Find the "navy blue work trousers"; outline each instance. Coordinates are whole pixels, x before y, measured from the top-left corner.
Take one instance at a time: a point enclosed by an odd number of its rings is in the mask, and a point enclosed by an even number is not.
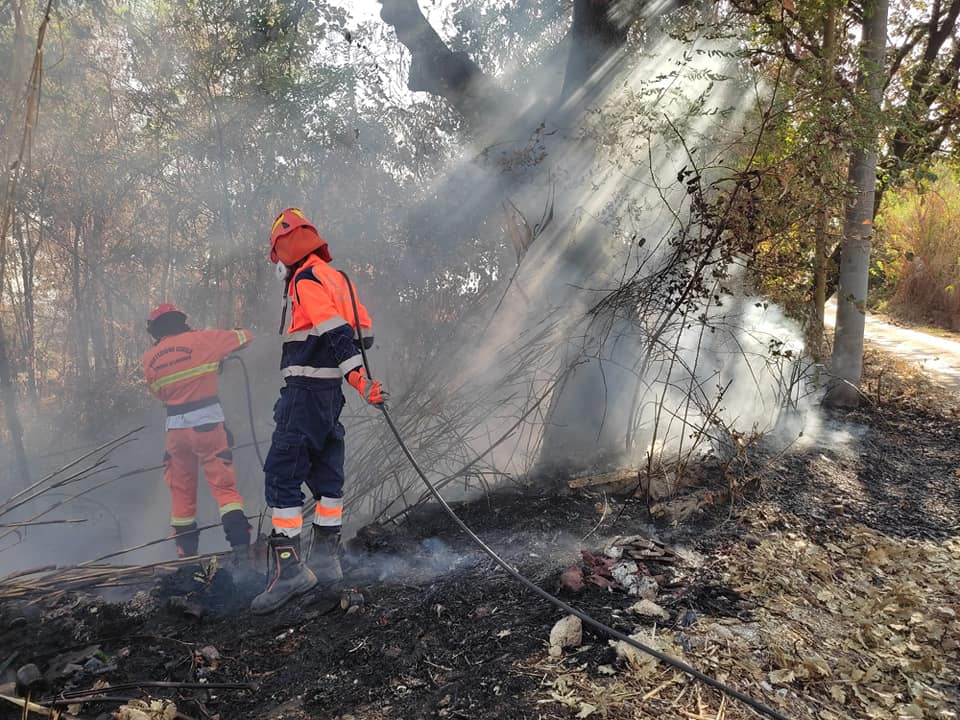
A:
[[[342,498],[344,479],[344,428],[339,419],[345,402],[340,381],[288,378],[274,407],[274,420],[276,424],[270,448],[264,464],[266,504],[272,508],[290,508],[304,505],[304,496],[301,486],[306,483],[314,498]]]

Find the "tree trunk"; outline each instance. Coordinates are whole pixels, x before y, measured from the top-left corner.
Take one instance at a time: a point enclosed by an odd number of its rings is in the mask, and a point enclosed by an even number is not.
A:
[[[884,56],[886,47],[888,0],[874,0],[865,6],[864,33],[861,49],[861,65],[857,87],[864,97],[863,119],[866,130],[860,146],[852,155],[849,167],[849,180],[854,192],[847,206],[843,232],[838,297],[838,307],[832,363],[833,380],[824,401],[835,407],[854,407],[860,403],[861,397],[859,390],[862,374],[865,320],[874,202],[877,180],[877,148],[883,85]]]
[[[85,244],[86,258],[85,264],[87,281],[87,301],[84,308],[85,322],[93,351],[94,375],[98,395],[115,379],[116,371],[114,359],[110,354],[106,338],[105,327],[110,320],[104,298],[108,291],[106,287],[103,269],[104,221],[102,212],[97,212],[94,217],[92,229]]]
[[[813,332],[814,355],[818,357],[823,354],[824,342],[825,305],[827,297],[827,267],[829,260],[828,250],[829,244],[830,208],[825,205],[819,209],[816,223],[815,234],[814,278],[815,282],[814,293],[815,326]]]
[[[0,399],[3,403],[4,411],[14,457],[13,470],[19,485],[25,486],[30,482],[29,465],[23,443],[23,431],[17,404],[17,396],[10,364],[5,334],[0,324]]]
[[[628,28],[626,22],[621,23],[611,16],[610,10],[614,3],[609,0],[574,0],[573,21],[571,29],[571,45],[561,93],[563,99],[587,87],[593,74],[613,53],[622,48],[626,40]]]
[[[16,241],[20,267],[22,298],[23,329],[22,334],[22,353],[27,376],[27,388],[31,398],[36,401],[37,394],[35,331],[34,282],[34,265],[35,253],[32,249],[28,234],[22,222],[17,217],[14,222],[14,237]]]
[[[74,239],[72,251],[72,286],[74,303],[73,324],[73,334],[77,352],[75,362],[75,375],[78,389],[89,386],[91,370],[88,342],[88,334],[85,327],[84,296],[81,272],[81,221],[77,220],[73,222],[74,228]]]
[[[412,55],[407,87],[415,91],[425,91],[445,99],[462,114],[473,132],[491,140],[524,135],[516,129],[526,124],[533,128],[542,118],[525,117],[523,103],[511,98],[493,83],[468,56],[450,49],[425,18],[415,0],[381,0],[381,19],[395,29],[397,37]],[[552,473],[558,468],[580,467],[622,453],[627,412],[621,406],[630,404],[622,393],[611,392],[609,397],[597,399],[597,389],[609,382],[610,387],[630,387],[636,380],[615,366],[607,366],[594,359],[576,367],[551,397],[536,473]],[[594,80],[596,69],[624,45],[631,22],[631,17],[613,18],[610,11],[617,3],[606,0],[575,0],[569,51],[560,102],[570,99],[565,111],[573,113],[589,100],[590,91],[601,84]],[[566,251],[572,255],[568,265],[579,268],[585,277],[591,275],[583,257],[583,248],[591,246],[589,238],[583,238]],[[522,171],[518,175],[502,177],[501,187],[528,182],[532,174]],[[491,209],[499,206],[496,195],[482,195],[490,202]],[[583,359],[571,353],[566,369]],[[558,218],[556,226],[565,224]]]

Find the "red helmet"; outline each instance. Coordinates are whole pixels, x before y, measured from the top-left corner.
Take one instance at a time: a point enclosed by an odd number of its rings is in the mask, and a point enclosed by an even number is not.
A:
[[[170,303],[164,303],[157,306],[149,315],[148,322],[151,323],[155,321],[160,317],[168,313],[178,313],[186,317],[186,314],[181,311],[178,307]]]
[[[157,306],[150,314],[147,323],[147,332],[159,341],[162,337],[170,332],[171,327],[185,327],[187,318],[186,314],[174,305],[169,303],[164,303]],[[161,318],[169,318],[166,320],[161,321]],[[174,316],[179,316],[179,322]]]
[[[291,267],[312,252],[317,251],[321,258],[328,262],[332,260],[327,244],[319,235],[316,229],[298,208],[289,208],[281,212],[272,226],[270,242],[270,260],[275,263],[280,262]]]

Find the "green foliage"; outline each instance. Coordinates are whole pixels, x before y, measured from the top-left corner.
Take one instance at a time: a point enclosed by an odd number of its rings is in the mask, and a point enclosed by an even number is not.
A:
[[[741,231],[755,249],[752,271],[759,289],[783,305],[795,317],[813,319],[815,248],[818,238],[830,253],[839,241],[848,189],[846,185],[847,159],[870,136],[870,128],[880,127],[883,157],[880,162],[878,196],[904,182],[932,182],[931,167],[947,148],[957,148],[960,125],[957,98],[960,39],[955,20],[960,3],[952,1],[930,5],[893,1],[889,16],[891,45],[887,56],[884,104],[880,113],[865,110],[864,98],[856,92],[858,44],[862,21],[862,6],[825,0],[797,7],[789,0],[737,0],[734,5],[743,17],[749,40],[747,53],[765,74],[777,100],[770,113],[752,120],[752,127],[765,123],[756,154],[740,160],[752,163],[759,181],[740,221]],[[869,274],[880,301],[890,300],[902,269],[896,242],[879,246]],[[935,252],[931,255],[950,265],[948,256]],[[828,40],[831,24],[835,32],[832,51]]]
[[[741,193],[727,221],[750,253],[749,274],[758,292],[783,307],[789,315],[814,325],[815,250],[819,234],[830,249],[839,241],[843,201],[847,189],[845,157],[857,143],[857,124],[842,121],[845,114],[856,114],[857,103],[825,70],[824,64],[814,57],[807,57],[792,65],[783,63],[782,57],[764,55],[771,39],[762,26],[753,26],[746,52],[763,76],[768,91],[756,105],[745,125],[755,129],[752,143],[741,149],[734,161],[735,167],[750,174],[749,192]],[[785,24],[779,20],[771,21],[774,28]]]
[[[57,414],[90,419],[143,398],[139,361],[148,341],[143,331],[144,318],[155,303],[172,300],[188,309],[193,325],[253,325],[262,335],[275,333],[280,295],[265,251],[270,223],[278,210],[291,205],[304,207],[330,244],[335,260],[355,277],[372,309],[403,302],[409,311],[396,313],[396,353],[422,356],[493,286],[509,244],[497,219],[461,212],[453,223],[448,207],[473,207],[470,180],[435,188],[436,171],[456,152],[461,121],[441,101],[407,92],[402,86],[403,52],[392,31],[377,18],[360,27],[351,21],[345,2],[258,0],[127,3],[61,3],[48,39],[40,120],[32,138],[32,170],[20,188],[17,225],[4,259],[11,271],[0,289],[0,319],[11,338],[13,361],[22,392],[57,406]],[[568,21],[562,10],[536,1],[528,4],[450,5],[448,17],[467,50],[493,71],[541,59],[560,40]],[[0,9],[0,62],[29,53],[15,43],[12,15]],[[552,28],[534,48],[520,41],[540,21]],[[13,89],[1,87],[0,117]],[[431,334],[418,317],[434,317]],[[502,31],[502,17],[509,17],[511,31]]]

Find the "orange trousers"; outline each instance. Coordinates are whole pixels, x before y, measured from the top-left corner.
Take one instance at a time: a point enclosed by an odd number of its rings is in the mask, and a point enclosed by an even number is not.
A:
[[[167,430],[166,435],[166,452],[164,458],[164,479],[170,491],[172,504],[171,523],[175,531],[196,527],[195,517],[198,481],[198,465],[202,465],[205,477],[212,495],[217,502],[227,538],[231,545],[245,544],[249,539],[240,538],[240,532],[232,532],[235,516],[243,517],[243,499],[238,491],[233,462],[230,436],[223,423],[214,423],[191,428]]]

